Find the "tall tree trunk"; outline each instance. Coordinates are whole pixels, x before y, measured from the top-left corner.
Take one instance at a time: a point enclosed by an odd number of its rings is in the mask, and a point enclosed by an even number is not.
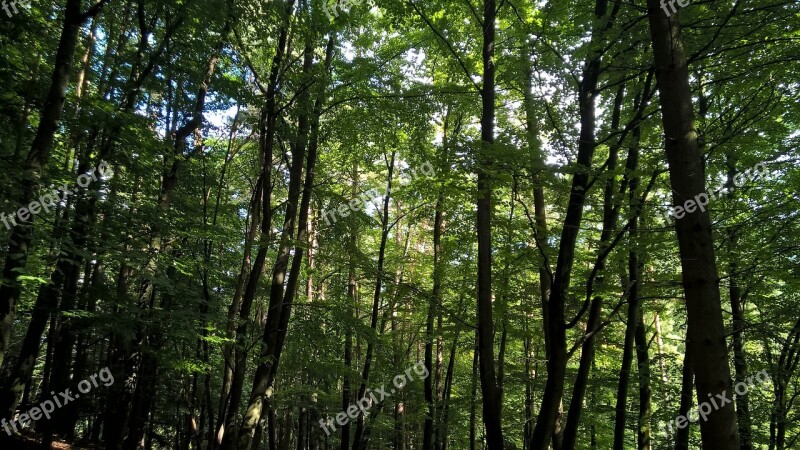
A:
[[[628,305],[626,326],[615,408],[614,443],[614,450],[623,450],[625,442],[625,436],[628,392],[636,331],[638,326],[641,310],[639,303],[639,295],[641,283],[641,274],[639,268],[639,257],[636,249],[630,248],[628,256],[628,285],[627,289]],[[641,129],[638,123],[632,131],[632,142],[628,152],[628,156],[626,164],[626,175],[630,178],[629,205],[632,212],[641,208],[638,201],[638,189],[640,184],[639,169],[639,149]],[[652,70],[647,76],[643,90],[636,97],[634,101],[634,110],[641,112],[646,104],[650,91],[653,74]],[[639,218],[637,213],[631,220],[628,232],[631,242],[637,242]]]
[[[271,204],[272,188],[272,166],[277,119],[279,114],[276,104],[276,97],[287,44],[289,28],[288,22],[294,5],[294,0],[288,0],[283,18],[283,24],[280,30],[275,54],[272,60],[268,84],[265,92],[266,104],[261,113],[259,141],[262,169],[256,196],[259,190],[263,199],[260,241],[258,251],[249,275],[239,310],[239,324],[236,330],[236,345],[234,351],[234,365],[228,404],[225,420],[225,428],[220,448],[224,450],[233,450],[237,448],[236,444],[239,434],[237,423],[246,372],[248,324],[259,281],[265,265],[268,241],[271,234],[272,208]]]
[[[469,419],[470,434],[469,439],[470,443],[469,450],[477,450],[477,432],[476,428],[477,424],[476,400],[477,394],[477,384],[479,360],[479,351],[478,338],[476,334],[473,354],[472,375],[471,379],[470,398],[470,421]]]
[[[442,450],[447,450],[449,438],[448,427],[449,429],[449,415],[450,399],[452,388],[454,373],[456,353],[460,332],[460,330],[457,330],[454,337],[450,352],[448,365],[446,373],[443,394],[443,408],[441,416],[440,425],[437,429],[437,445]]]
[[[725,231],[727,235],[729,289],[729,297],[732,315],[732,332],[734,356],[735,382],[747,384],[747,364],[743,336],[745,325],[743,306],[744,300],[740,284],[739,267],[737,262],[740,257],[738,250],[738,241],[739,225],[733,225]],[[749,401],[749,393],[746,389],[743,394],[737,394],[735,399],[740,446],[740,450],[752,450],[752,430]],[[734,185],[734,178],[737,174],[733,155],[729,153],[726,157],[728,166],[727,181],[728,192],[732,192]]]
[[[800,360],[800,319],[798,319],[783,344],[777,365],[773,383],[774,399],[770,422],[770,449],[784,450],[786,446],[786,433],[790,420],[788,415],[793,396],[789,391],[790,384]]]
[[[534,71],[531,60],[534,56],[533,41],[526,46],[526,51],[523,55],[523,67],[525,67],[525,85],[523,102],[525,113],[527,143],[532,155],[536,158],[533,164],[542,169],[533,176],[534,232],[535,243],[542,257],[539,264],[539,286],[545,349],[546,354],[549,355],[550,343],[548,323],[550,298],[553,280],[548,258],[548,236],[542,172],[545,165],[545,159],[539,139],[539,128],[535,114],[535,99],[533,95],[533,79]],[[530,377],[531,376],[530,353],[532,349],[530,334],[527,330],[525,340],[526,394],[526,402],[523,450],[528,450],[534,430],[533,413],[533,395]]]
[[[591,368],[594,362],[595,347],[594,342],[599,329],[602,311],[603,297],[597,294],[591,303],[581,354],[578,372],[574,386],[562,443],[563,447],[569,449],[574,447],[577,437],[578,426],[582,413],[584,399],[588,385]],[[598,254],[594,269],[587,284],[587,300],[593,295],[595,274],[599,274],[596,281],[599,286],[604,285],[604,271],[606,258],[612,247],[611,238],[617,226],[618,218],[618,211],[615,206],[615,190],[616,186],[615,173],[620,145],[613,145],[609,150],[609,156],[607,162],[607,176],[604,189],[603,221]],[[621,83],[616,94],[612,117],[611,130],[618,130],[624,94],[625,83]],[[634,209],[634,215],[639,213]]]
[[[639,450],[651,450],[651,430],[650,421],[652,413],[652,393],[650,385],[650,364],[648,348],[648,342],[646,338],[646,330],[643,318],[643,312],[640,305],[638,314],[638,323],[635,336],[639,387],[639,411],[637,423],[637,441]],[[637,277],[640,276],[640,272],[637,261],[636,273]],[[638,296],[638,287],[636,287],[636,293]]]
[[[434,446],[438,447],[439,428],[442,424],[438,419],[437,411],[441,406],[441,360],[442,356],[441,325],[441,310],[438,315],[438,327],[437,366],[434,372],[433,363],[434,320],[437,308],[442,302],[441,288],[442,284],[442,246],[441,241],[444,230],[444,193],[440,190],[437,195],[434,211],[433,250],[433,280],[432,293],[428,306],[426,327],[425,364],[429,374],[436,374],[437,400],[434,400],[433,376],[427,377],[424,382],[425,394],[428,410],[425,420],[423,435],[423,450],[430,450]],[[439,164],[440,168],[446,167],[448,159],[448,151],[449,139],[453,138],[448,135],[450,126],[450,109],[445,115],[443,137],[443,146]],[[456,124],[456,134],[460,127]]]
[[[63,23],[49,90],[42,109],[38,128],[23,168],[22,193],[18,205],[28,205],[38,196],[42,175],[49,158],[54,139],[54,135],[59,126],[66,96],[66,92],[81,25],[85,19],[80,12],[81,0],[66,0]],[[15,305],[19,299],[21,288],[18,277],[27,264],[30,243],[33,236],[34,217],[32,216],[26,221],[19,221],[13,228],[4,264],[0,289],[0,364],[2,364],[9,345]]]
[[[144,443],[150,414],[156,390],[157,373],[159,369],[156,357],[147,350],[147,346],[154,345],[160,333],[144,324],[137,326],[134,339],[125,346],[127,352],[123,357],[126,361],[124,381],[133,380],[134,390],[126,389],[116,405],[117,412],[109,419],[109,425],[106,429],[106,446],[107,450],[131,449]],[[228,35],[235,19],[230,5],[228,5],[227,17],[220,38],[208,59],[192,110],[192,117],[176,130],[172,139],[172,153],[165,158],[165,167],[158,196],[158,209],[163,218],[170,211],[186,151],[186,139],[203,125],[205,103],[212,78]],[[163,231],[160,226],[156,226],[151,230],[148,248],[152,255],[145,264],[143,271],[143,278],[138,289],[137,308],[147,318],[155,307],[156,289],[154,282],[159,267],[157,255],[169,252],[169,246],[164,243]],[[174,276],[168,269],[167,275],[171,280]],[[168,306],[169,301],[165,298],[162,304]],[[125,435],[126,422],[129,433]]]
[[[572,183],[567,210],[563,227],[551,294],[548,304],[546,330],[545,334],[548,340],[547,365],[548,376],[536,425],[530,444],[530,450],[546,450],[555,432],[559,410],[562,401],[567,361],[565,311],[566,294],[569,288],[577,238],[583,213],[589,182],[589,174],[595,149],[595,101],[601,68],[602,50],[595,50],[585,62],[579,89],[579,105],[581,128],[578,146],[577,168]],[[593,27],[592,40],[599,47],[606,29],[601,19],[605,18],[607,10],[607,0],[597,0],[595,11],[595,23]],[[620,6],[616,3],[611,18],[606,24],[611,24]]]
[[[254,376],[253,387],[243,421],[238,434],[238,448],[242,449],[251,447],[256,426],[260,420],[265,403],[269,403],[274,392],[274,382],[288,327],[293,299],[298,283],[304,244],[294,248],[294,258],[285,292],[284,283],[292,248],[292,241],[299,207],[299,217],[297,242],[303,242],[307,237],[308,210],[312,193],[314,168],[316,161],[316,141],[309,147],[309,131],[317,113],[316,108],[312,110],[310,106],[310,92],[306,89],[300,96],[299,104],[301,109],[299,114],[297,135],[292,147],[292,161],[286,210],[279,248],[273,268],[269,300],[269,307],[263,333],[260,363]],[[303,73],[303,80],[310,80],[312,76],[313,53],[310,40],[308,36],[304,52]],[[303,166],[306,150],[310,150],[305,185],[302,186],[302,204],[298,205],[300,198]],[[329,42],[326,58],[326,64],[332,51],[333,42]]]
[[[495,449],[503,449],[503,437],[501,423],[501,399],[499,395],[495,370],[494,347],[494,329],[492,305],[492,257],[491,252],[492,186],[489,173],[491,169],[494,138],[495,104],[495,67],[494,58],[497,8],[495,0],[484,0],[483,35],[482,57],[483,61],[482,109],[481,118],[481,146],[479,150],[477,182],[478,285],[477,329],[479,352],[480,384],[482,393],[483,419],[486,429],[486,436],[489,447]]]
[[[396,150],[393,150],[387,167],[388,171],[386,189],[383,204],[381,224],[382,229],[376,270],[377,274],[373,299],[370,327],[373,331],[377,330],[380,305],[380,294],[383,285],[385,254],[390,227],[389,222],[389,211],[396,154]],[[374,340],[368,340],[361,382],[357,396],[360,399],[365,397],[369,379],[374,349]],[[366,450],[362,441],[365,435],[364,415],[359,415],[356,425],[352,450]]]
[[[348,318],[354,318],[356,313],[357,307],[356,288],[357,280],[355,255],[357,248],[357,229],[356,216],[351,216],[349,223],[348,273],[348,289],[347,293],[348,303]],[[353,334],[351,327],[347,326],[345,331],[344,356],[345,372],[343,376],[343,383],[341,403],[342,411],[345,411],[350,404],[352,395],[351,390],[351,378],[349,372],[352,366]],[[348,450],[350,447],[350,435],[351,427],[349,421],[340,427],[341,432],[340,439],[340,450]],[[353,164],[351,177],[352,183],[351,197],[355,199],[358,195],[358,161],[356,160]]]
[[[244,252],[238,276],[236,280],[233,297],[228,309],[226,328],[226,336],[231,342],[223,345],[223,356],[224,366],[221,386],[217,421],[214,427],[214,436],[209,445],[211,450],[215,450],[221,446],[229,410],[230,410],[231,391],[234,376],[237,323],[236,319],[242,307],[245,286],[251,274],[251,266],[252,248],[259,231],[263,186],[262,180],[265,155],[263,146],[259,145],[259,159],[261,172],[252,195],[248,211],[249,227],[244,238]],[[261,114],[259,130],[263,132],[264,128],[262,124],[265,115]],[[231,142],[232,142],[235,130],[231,129]]]
[[[688,417],[688,413],[693,405],[693,394],[694,372],[691,359],[687,351],[683,362],[681,388],[681,395],[679,407],[678,416]],[[678,428],[675,434],[675,450],[688,450],[689,446],[688,444],[690,427],[688,425],[683,428]]]
[[[301,116],[299,120],[299,135],[297,139],[297,147],[292,153],[303,154],[300,148],[308,145],[306,172],[300,205],[297,232],[295,239],[294,255],[284,295],[280,318],[278,325],[275,347],[271,355],[273,362],[267,385],[272,386],[277,376],[281,356],[288,332],[289,324],[294,297],[298,289],[304,250],[311,245],[308,232],[309,214],[314,185],[319,139],[319,119],[322,112],[324,98],[328,83],[321,83],[318,87],[318,93],[312,111],[309,95],[301,95],[300,105],[306,117]],[[323,77],[326,81],[332,63],[335,41],[333,35],[330,35],[327,43],[324,63],[319,65],[323,70]],[[310,80],[313,58],[313,48],[309,37],[304,50],[304,73]]]
[[[687,350],[695,372],[697,397],[699,402],[703,402],[717,394],[733,395],[724,330],[710,216],[706,208],[694,209],[676,222],[676,226],[682,270],[683,286],[686,298],[688,327],[687,334]],[[665,138],[674,205],[683,205],[688,201],[697,202],[706,191],[705,180],[697,139],[688,70],[678,16],[669,18],[661,8],[658,0],[647,0],[648,11]],[[733,404],[728,402],[700,423],[703,449],[730,450],[738,449],[737,422]]]

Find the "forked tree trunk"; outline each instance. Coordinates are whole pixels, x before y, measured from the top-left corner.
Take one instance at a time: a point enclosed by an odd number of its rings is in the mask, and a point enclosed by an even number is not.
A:
[[[274,367],[277,361],[273,359],[279,346],[280,339],[279,330],[284,316],[284,286],[291,256],[292,242],[297,222],[297,213],[299,208],[301,216],[305,214],[299,206],[302,183],[302,176],[307,146],[311,112],[308,108],[309,94],[307,90],[301,96],[300,104],[307,107],[300,112],[298,119],[298,134],[292,147],[292,156],[286,208],[278,252],[273,266],[266,323],[263,332],[259,365],[253,380],[253,387],[245,414],[237,437],[239,449],[248,449],[252,445],[256,427],[261,419],[262,412],[271,395]],[[310,75],[312,60],[308,45],[305,52],[303,67],[304,79],[308,79]],[[304,228],[297,228],[301,233],[306,234]],[[294,257],[302,259],[302,252]]]
[[[237,424],[246,372],[248,324],[260,279],[266,262],[268,240],[271,234],[272,210],[271,200],[272,192],[272,165],[274,150],[277,118],[279,113],[276,104],[276,98],[288,37],[288,21],[294,4],[294,0],[289,0],[286,7],[283,25],[280,30],[275,54],[272,60],[268,83],[265,94],[266,104],[261,113],[259,143],[261,158],[262,172],[259,178],[260,185],[256,190],[256,202],[260,191],[263,202],[261,209],[262,216],[259,248],[247,281],[239,310],[239,323],[236,329],[236,343],[234,351],[234,364],[227,410],[224,425],[224,432],[221,428],[218,434],[223,433],[220,448],[224,450],[235,450],[239,432]]]
[[[548,302],[546,331],[547,347],[547,379],[535,428],[530,441],[530,450],[546,450],[555,434],[558,423],[559,408],[562,402],[567,362],[565,308],[567,292],[569,288],[577,238],[582,220],[583,210],[589,185],[589,174],[595,149],[595,138],[596,116],[595,102],[597,87],[601,69],[602,50],[596,50],[585,61],[579,92],[579,103],[581,130],[578,146],[577,167],[572,183],[560,244],[552,288],[552,292]],[[592,42],[599,45],[606,30],[601,24],[601,19],[606,16],[608,0],[597,0],[595,11],[595,23],[592,34]],[[554,446],[560,447],[557,438]]]
[[[577,437],[578,426],[582,414],[584,399],[588,385],[591,368],[594,364],[595,347],[594,342],[599,329],[602,312],[603,299],[601,294],[592,299],[581,351],[580,363],[574,386],[562,442],[563,448],[570,449],[574,447]],[[587,300],[593,295],[595,274],[599,274],[596,279],[599,288],[603,285],[605,264],[607,255],[615,244],[610,241],[617,226],[618,218],[618,211],[615,206],[616,177],[614,173],[617,165],[620,144],[611,146],[607,163],[607,176],[604,189],[603,221],[598,254],[594,270],[590,276],[587,288]],[[624,94],[625,84],[621,83],[616,94],[610,129],[618,131]],[[639,213],[634,209],[634,217]],[[619,197],[625,192],[618,193]]]
[[[641,278],[639,256],[635,249],[630,249],[628,256],[628,307],[622,359],[620,368],[615,410],[614,441],[613,446],[614,450],[623,450],[625,442],[625,433],[627,418],[627,401],[635,338],[641,312],[639,301]],[[632,131],[632,141],[626,164],[626,172],[630,178],[629,205],[632,211],[640,208],[637,191],[640,184],[640,178],[637,173],[639,169],[639,149],[641,129],[638,123]],[[634,101],[634,109],[641,112],[646,104],[650,93],[653,71],[647,76],[643,90],[636,97]],[[628,232],[631,242],[635,242],[638,235],[639,215],[632,217]],[[640,384],[642,379],[640,375]]]
[[[299,120],[299,133],[297,146],[293,152],[301,155],[300,146],[308,145],[306,172],[300,206],[297,233],[295,240],[294,255],[284,295],[280,318],[278,325],[275,347],[271,355],[272,363],[267,385],[273,386],[278,372],[281,355],[288,333],[289,324],[295,294],[298,288],[304,252],[304,248],[310,246],[308,231],[309,214],[315,179],[315,169],[317,160],[319,132],[319,120],[322,110],[327,83],[322,83],[318,86],[318,94],[312,111],[308,111],[311,107],[310,96],[305,95],[301,96],[300,104],[306,115],[304,120],[302,116]],[[335,41],[332,34],[327,43],[324,63],[320,64],[324,71],[323,77],[327,80],[327,76],[332,62]],[[313,48],[309,37],[304,50],[304,73],[309,76],[313,59]]]

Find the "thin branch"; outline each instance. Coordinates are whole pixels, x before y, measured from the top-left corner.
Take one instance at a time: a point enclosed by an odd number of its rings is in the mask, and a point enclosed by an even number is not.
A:
[[[437,30],[429,19],[413,1],[407,1],[429,27],[434,34],[442,40],[453,55],[461,67],[467,79],[468,79],[475,89],[476,93],[481,94],[481,87],[472,79],[472,74],[468,69],[466,65],[448,40]]]

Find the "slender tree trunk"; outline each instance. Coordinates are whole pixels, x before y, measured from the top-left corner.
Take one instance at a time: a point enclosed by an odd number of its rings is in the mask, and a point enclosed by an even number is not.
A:
[[[548,235],[542,175],[537,172],[533,177],[534,188],[533,193],[534,215],[534,240],[542,256],[539,266],[539,283],[545,348],[545,352],[549,355],[550,346],[549,329],[549,308],[552,285],[552,278],[547,255],[549,250],[547,246]],[[533,94],[533,69],[531,60],[534,56],[533,42],[526,46],[526,51],[523,55],[523,64],[526,76],[523,103],[525,110],[527,144],[531,152],[537,159],[533,162],[539,167],[545,167],[545,158],[542,152],[538,134],[539,128],[535,114],[535,100]],[[525,342],[526,390],[526,415],[523,449],[528,450],[534,430],[533,413],[533,394],[530,377],[531,372],[530,355],[532,348],[529,332],[526,332]]]
[[[276,97],[288,39],[288,21],[294,4],[294,0],[288,0],[282,26],[280,30],[275,54],[272,60],[270,74],[266,92],[266,105],[261,114],[260,127],[259,146],[262,157],[262,173],[260,177],[260,192],[263,199],[261,228],[259,249],[249,275],[239,310],[239,324],[236,330],[236,340],[234,365],[229,398],[229,405],[226,412],[225,429],[220,448],[224,450],[236,450],[236,443],[240,433],[237,427],[238,416],[246,372],[248,324],[259,281],[266,261],[268,240],[271,234],[272,208],[271,203],[272,187],[272,166],[277,119],[279,114],[276,104]]]
[[[566,295],[569,288],[577,238],[582,218],[589,182],[589,174],[595,149],[595,105],[596,91],[601,69],[602,50],[596,50],[585,62],[579,93],[579,104],[581,128],[578,147],[577,170],[573,178],[568,205],[561,236],[559,252],[554,277],[551,296],[548,302],[546,336],[549,342],[547,356],[547,371],[548,375],[537,421],[530,443],[530,450],[546,450],[556,430],[559,407],[562,401],[567,360],[565,312]],[[601,19],[607,15],[607,0],[597,0],[595,12],[595,23],[592,34],[592,42],[599,44],[605,31],[600,25]],[[608,23],[613,23],[613,18],[620,7],[617,2]]]
[[[635,339],[641,312],[639,301],[641,278],[639,256],[636,250],[631,248],[628,255],[628,284],[627,291],[628,303],[627,318],[615,408],[614,450],[624,450],[625,436],[628,392]],[[641,206],[638,201],[638,189],[640,184],[639,169],[639,148],[641,132],[640,126],[636,125],[632,133],[632,141],[628,154],[626,165],[626,176],[630,178],[629,204],[631,211],[637,211]],[[639,93],[634,101],[634,109],[641,112],[647,103],[651,86],[653,72],[651,71],[646,79],[643,91]],[[631,242],[636,242],[638,235],[639,214],[636,214],[631,220],[628,232]]]
[[[447,450],[449,438],[448,427],[449,429],[449,415],[450,399],[454,375],[456,353],[460,332],[460,330],[457,330],[454,337],[450,352],[448,365],[446,373],[443,394],[443,408],[439,427],[437,427],[437,442],[441,450]]]
[[[429,374],[434,374],[433,359],[434,322],[436,305],[441,301],[441,271],[440,267],[441,249],[441,238],[443,229],[442,198],[441,193],[437,199],[435,210],[433,245],[434,251],[433,288],[432,295],[429,301],[426,324],[425,361],[426,369]],[[423,434],[423,450],[431,450],[433,443],[436,405],[433,393],[433,376],[428,376],[424,381],[425,397],[427,404],[427,412],[425,419]]]
[[[599,295],[592,300],[589,313],[577,377],[574,386],[562,443],[563,447],[569,449],[574,447],[577,437],[578,426],[582,413],[584,399],[588,385],[591,367],[593,366],[595,350],[594,342],[599,329],[602,312],[603,298]],[[612,246],[611,239],[618,222],[618,211],[615,207],[615,194],[616,182],[614,173],[617,165],[619,145],[614,145],[609,150],[609,156],[607,162],[607,171],[608,175],[605,183],[604,192],[603,222],[597,259],[594,271],[590,276],[587,288],[587,300],[593,293],[594,274],[600,274],[597,278],[597,284],[601,287],[604,283],[604,274],[606,257]],[[617,130],[619,126],[625,83],[619,85],[615,99],[611,126],[612,130]],[[634,215],[639,213],[634,210]]]
[[[388,174],[386,192],[383,201],[382,219],[381,222],[382,230],[376,271],[377,273],[372,305],[371,322],[370,326],[373,331],[377,331],[380,302],[380,294],[383,285],[385,254],[389,231],[389,210],[396,153],[393,149],[388,167]],[[364,398],[366,395],[367,384],[369,379],[374,349],[374,341],[370,340],[367,345],[361,383],[358,393],[357,398]],[[352,450],[366,450],[362,441],[365,435],[364,422],[364,415],[359,415],[356,425]]]
[[[800,318],[791,330],[783,344],[774,376],[773,386],[775,399],[774,400],[770,423],[770,449],[784,450],[786,446],[786,436],[787,426],[790,422],[788,415],[793,396],[789,391],[791,381],[800,360]]]
[[[639,411],[637,425],[638,431],[637,435],[638,447],[639,450],[651,450],[651,430],[650,421],[652,413],[652,393],[650,385],[650,364],[648,346],[648,342],[646,336],[646,330],[643,318],[643,314],[640,304],[640,309],[638,314],[638,324],[635,335],[639,386]],[[641,274],[637,265],[636,272],[637,277]],[[638,286],[635,293],[638,295]]]
[[[310,107],[310,94],[307,89],[300,96],[299,104],[301,108],[298,119],[298,134],[292,146],[292,165],[290,171],[289,187],[286,210],[278,254],[273,269],[272,282],[270,290],[269,308],[263,334],[260,363],[254,376],[253,387],[248,405],[238,436],[238,449],[248,448],[252,445],[255,428],[261,417],[264,404],[269,403],[274,392],[274,382],[287,332],[293,299],[298,283],[304,244],[294,248],[294,259],[285,291],[284,282],[292,249],[291,245],[295,228],[295,221],[299,206],[298,243],[306,240],[308,213],[313,184],[314,166],[316,162],[316,141],[309,147],[309,133],[312,123],[312,117],[318,112]],[[313,56],[311,42],[307,41],[304,52],[303,72],[305,81],[311,79]],[[306,150],[310,150],[305,184],[303,188],[302,204],[298,205],[300,199],[301,181]],[[326,58],[326,64],[332,51],[333,43],[329,42]]]
[[[688,417],[688,411],[693,407],[693,394],[694,372],[691,359],[687,351],[684,357],[682,372],[681,395],[678,416]],[[677,429],[675,435],[675,450],[689,450],[688,444],[690,427],[687,425],[686,427]]]
[[[424,383],[426,400],[428,408],[423,431],[423,450],[430,450],[434,446],[439,447],[438,435],[441,424],[438,420],[437,410],[441,405],[441,363],[442,353],[441,330],[441,310],[439,314],[437,357],[437,367],[434,371],[433,362],[434,320],[437,308],[442,302],[441,288],[442,282],[442,248],[441,239],[444,232],[444,216],[443,212],[444,194],[440,191],[437,195],[434,211],[433,258],[433,279],[432,294],[429,300],[426,327],[425,364],[429,374],[436,374],[437,401],[434,401],[433,385],[434,377],[430,376],[426,378]],[[450,115],[449,108],[445,117],[443,144],[440,167],[447,163]]]
[[[348,274],[348,317],[353,319],[357,308],[356,287],[357,280],[355,255],[357,248],[357,228],[356,217],[352,216],[349,222]],[[351,378],[348,372],[351,370],[352,365],[353,335],[351,327],[346,327],[345,333],[344,356],[345,372],[343,378],[342,398],[341,403],[342,411],[345,411],[350,404],[352,395],[351,390]],[[340,446],[340,450],[348,450],[350,447],[350,421],[341,426]],[[354,161],[352,171],[352,187],[351,194],[354,199],[358,196],[358,161]]]
[[[738,253],[738,226],[734,225],[726,230],[728,255],[729,297],[732,315],[732,330],[734,357],[735,383],[747,384],[747,363],[744,345],[744,334],[745,321],[743,307],[744,300],[740,285],[738,261],[740,257]],[[740,443],[740,450],[752,450],[752,430],[748,390],[741,394],[737,394],[735,399],[738,428]],[[727,183],[728,191],[732,192],[736,172],[735,161],[732,154],[727,154],[728,166]]]
[[[477,196],[478,271],[478,304],[477,311],[480,379],[483,409],[483,419],[486,429],[487,443],[491,449],[503,449],[503,437],[501,423],[501,400],[498,390],[495,367],[493,334],[494,330],[492,303],[492,258],[491,251],[492,187],[489,173],[492,162],[491,154],[494,141],[495,101],[495,70],[494,55],[497,7],[495,0],[484,0],[483,37],[483,84],[482,88],[481,145],[479,156]]]
[[[147,430],[149,426],[149,417],[155,396],[157,375],[159,370],[157,358],[146,350],[148,346],[156,345],[160,333],[144,324],[137,327],[134,339],[126,345],[127,353],[124,357],[126,363],[124,381],[133,380],[135,386],[134,390],[126,389],[117,404],[117,410],[107,428],[106,445],[107,450],[116,450],[121,447],[126,450],[135,448],[145,442]],[[175,131],[172,141],[172,154],[167,157],[158,198],[159,211],[164,217],[171,208],[172,200],[179,178],[187,145],[185,140],[202,126],[206,98],[211,80],[228,34],[233,25],[234,17],[229,5],[228,16],[218,41],[209,58],[193,105],[192,118]],[[147,318],[155,307],[156,287],[154,283],[158,268],[158,259],[154,256],[147,261],[143,270],[143,278],[138,289],[137,308]],[[153,256],[169,252],[169,246],[165,245],[161,227],[153,227],[148,248]],[[169,307],[169,298],[162,300],[162,307]],[[172,279],[174,275],[168,269],[167,276]],[[125,437],[125,423],[129,431]]]
[[[659,314],[656,311],[655,315],[656,339],[658,354],[659,365],[661,372],[661,378],[662,382],[667,383],[668,381],[665,358],[663,348],[663,341],[661,331],[661,322]]]
[[[477,384],[479,360],[479,348],[477,335],[476,334],[473,356],[472,373],[470,393],[470,418],[469,422],[470,432],[470,450],[477,450],[477,432],[476,428],[477,424],[477,414],[476,410],[477,400]]]
[[[232,301],[228,308],[226,337],[233,342],[223,345],[224,371],[220,391],[220,396],[217,421],[215,425],[215,435],[210,443],[210,449],[215,450],[221,446],[225,429],[226,419],[230,410],[231,392],[234,374],[235,363],[234,359],[236,350],[237,326],[236,319],[242,307],[245,286],[251,274],[251,267],[252,247],[258,233],[260,221],[263,183],[260,181],[265,163],[264,148],[259,145],[259,159],[261,166],[261,175],[256,184],[256,189],[252,196],[248,211],[250,226],[245,236],[244,253],[238,277],[237,277]],[[260,123],[263,124],[264,115],[262,113]],[[231,140],[235,131],[231,130]],[[261,132],[264,126],[259,126]]]
[[[322,110],[327,83],[321,83],[318,87],[318,94],[312,111],[309,95],[301,95],[300,105],[305,113],[305,120],[302,115],[299,120],[299,134],[293,154],[302,154],[301,148],[308,145],[306,172],[299,212],[299,217],[292,264],[286,286],[280,318],[278,325],[275,347],[271,355],[273,362],[268,382],[268,386],[273,386],[276,379],[282,352],[288,333],[289,324],[294,297],[298,289],[300,275],[304,252],[311,244],[308,233],[309,214],[315,179],[315,174],[318,150],[319,128],[319,120]],[[326,80],[331,67],[335,42],[332,34],[327,43],[324,63],[320,64],[324,72],[323,76]],[[304,50],[304,72],[309,80],[312,76],[313,48],[309,37]]]

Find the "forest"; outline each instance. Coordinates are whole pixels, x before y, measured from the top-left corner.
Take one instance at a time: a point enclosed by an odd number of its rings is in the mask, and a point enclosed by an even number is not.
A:
[[[0,449],[209,450],[682,450],[800,449],[800,129],[800,1],[784,0],[0,0]]]

